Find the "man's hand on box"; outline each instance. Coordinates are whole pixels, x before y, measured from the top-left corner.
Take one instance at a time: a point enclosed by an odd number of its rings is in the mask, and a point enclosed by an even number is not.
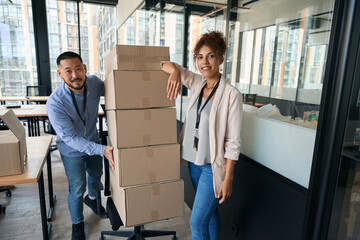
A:
[[[180,75],[180,71],[176,69],[176,70],[171,73],[168,80],[167,91],[167,98],[171,99],[169,100],[176,99],[178,94],[180,94],[181,88],[181,82]]]
[[[114,170],[114,162],[113,151],[114,147],[110,146],[106,146],[104,153],[104,155],[108,160],[110,164],[112,169]]]

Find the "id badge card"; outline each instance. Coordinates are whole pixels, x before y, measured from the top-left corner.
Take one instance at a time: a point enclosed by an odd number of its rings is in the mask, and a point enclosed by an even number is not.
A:
[[[194,140],[193,149],[196,151],[198,151],[199,134],[198,135],[199,131],[198,130],[200,129],[196,128],[195,129]]]

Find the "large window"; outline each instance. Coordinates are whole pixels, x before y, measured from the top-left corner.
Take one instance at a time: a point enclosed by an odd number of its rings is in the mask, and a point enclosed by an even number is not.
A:
[[[80,23],[78,24],[78,16],[77,14],[78,6],[77,2],[69,1],[47,0],[47,7],[48,29],[51,25],[51,31],[49,31],[49,44],[51,68],[52,87],[53,91],[62,81],[57,74],[56,59],[60,53],[67,51],[73,51],[81,54],[84,64],[86,64],[88,70],[88,74],[94,74],[105,80],[104,71],[103,60],[110,50],[115,45],[116,35],[116,7],[79,3]]]
[[[32,26],[33,18],[32,20],[31,2],[27,1],[13,0],[11,4],[9,1],[1,1],[0,4],[0,96],[26,96],[26,85],[37,85],[37,75],[33,73],[36,72],[36,63],[34,38],[34,34]]]

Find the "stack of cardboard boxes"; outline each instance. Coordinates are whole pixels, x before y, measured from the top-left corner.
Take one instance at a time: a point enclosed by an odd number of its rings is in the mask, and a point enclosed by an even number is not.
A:
[[[105,93],[106,111],[108,126],[108,134],[111,144],[114,148],[115,171],[110,171],[111,192],[116,207],[125,226],[132,226],[183,215],[183,202],[184,196],[183,183],[180,179],[180,149],[177,143],[176,116],[175,102],[167,99],[166,90],[168,75],[160,70],[160,61],[169,60],[169,49],[164,47],[136,46],[116,45],[105,60],[106,75],[105,84]]]

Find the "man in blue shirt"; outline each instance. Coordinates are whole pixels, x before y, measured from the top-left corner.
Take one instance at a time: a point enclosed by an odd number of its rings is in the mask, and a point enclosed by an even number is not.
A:
[[[57,143],[65,170],[69,185],[68,204],[72,222],[72,240],[85,239],[84,227],[83,202],[87,205],[97,214],[96,201],[96,193],[92,186],[95,182],[99,182],[102,174],[102,157],[105,156],[109,161],[112,168],[114,168],[113,147],[99,144],[99,138],[96,126],[98,115],[98,109],[100,98],[104,91],[104,84],[97,76],[93,75],[86,76],[87,69],[81,58],[77,53],[71,52],[64,52],[57,58],[58,72],[59,77],[65,81],[52,93],[47,102],[47,112],[51,123],[57,134]],[[86,188],[86,171],[88,174],[88,195],[83,199]]]

